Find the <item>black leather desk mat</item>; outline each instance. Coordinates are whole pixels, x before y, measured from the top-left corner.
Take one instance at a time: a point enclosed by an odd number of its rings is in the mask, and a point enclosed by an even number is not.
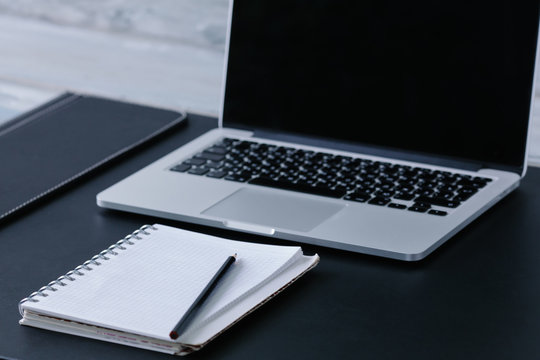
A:
[[[302,244],[306,252],[316,252],[322,257],[319,265],[287,290],[238,323],[199,352],[189,355],[189,359],[430,359],[533,359],[540,355],[540,285],[540,168],[530,168],[522,186],[423,261],[416,263],[407,263]],[[21,359],[173,359],[167,355],[18,325],[18,301],[143,224],[157,222],[218,235],[254,241],[287,244],[291,243],[260,237],[102,209],[95,204],[95,194],[216,124],[216,120],[190,115],[189,125],[147,148],[59,195],[52,201],[0,227],[0,355]]]
[[[98,97],[66,93],[44,105],[18,117],[0,127],[0,221],[8,216],[13,215],[103,165],[135,148],[181,122],[186,116],[178,112]]]

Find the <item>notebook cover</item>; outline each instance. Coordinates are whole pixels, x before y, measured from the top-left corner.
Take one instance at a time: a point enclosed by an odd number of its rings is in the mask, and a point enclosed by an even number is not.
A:
[[[69,93],[65,93],[49,102],[14,119],[0,127],[0,222],[9,216],[15,214],[110,161],[130,151],[185,120],[187,116],[180,112],[92,96]]]

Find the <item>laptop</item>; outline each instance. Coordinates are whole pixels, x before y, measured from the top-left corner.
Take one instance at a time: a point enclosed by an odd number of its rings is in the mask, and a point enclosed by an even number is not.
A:
[[[539,13],[539,1],[447,1],[236,0],[230,5],[220,125],[98,194],[97,203],[102,207],[171,219],[407,261],[421,260],[516,188],[526,171],[527,141],[532,110]]]

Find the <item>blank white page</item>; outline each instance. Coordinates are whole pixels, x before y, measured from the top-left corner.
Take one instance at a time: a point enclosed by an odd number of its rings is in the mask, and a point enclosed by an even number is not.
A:
[[[45,290],[46,298],[38,295],[34,297],[38,302],[24,302],[22,308],[33,312],[162,339],[169,340],[169,333],[229,256],[238,253],[238,259],[227,272],[217,286],[191,326],[195,326],[210,320],[277,274],[301,254],[300,248],[255,244],[233,241],[161,225],[154,225],[156,230],[148,229],[149,235],[141,235],[141,239],[132,239],[133,245],[124,244],[125,250],[115,249],[116,255],[106,255],[110,260],[99,260],[101,266],[91,265],[92,270],[81,270],[84,275],[73,275],[74,281],[65,280],[66,286],[53,286],[57,291]]]

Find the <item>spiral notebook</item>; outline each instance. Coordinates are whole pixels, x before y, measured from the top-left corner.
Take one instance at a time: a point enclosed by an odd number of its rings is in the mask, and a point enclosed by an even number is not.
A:
[[[199,349],[240,319],[270,299],[316,265],[319,260],[318,255],[305,256],[300,247],[259,244],[230,240],[162,225],[156,224],[142,227],[62,276],[20,301],[19,307],[22,317],[20,324],[92,338],[178,355],[184,355]],[[185,331],[175,340],[169,339],[170,332],[226,258],[235,252],[238,258],[214,289]]]

